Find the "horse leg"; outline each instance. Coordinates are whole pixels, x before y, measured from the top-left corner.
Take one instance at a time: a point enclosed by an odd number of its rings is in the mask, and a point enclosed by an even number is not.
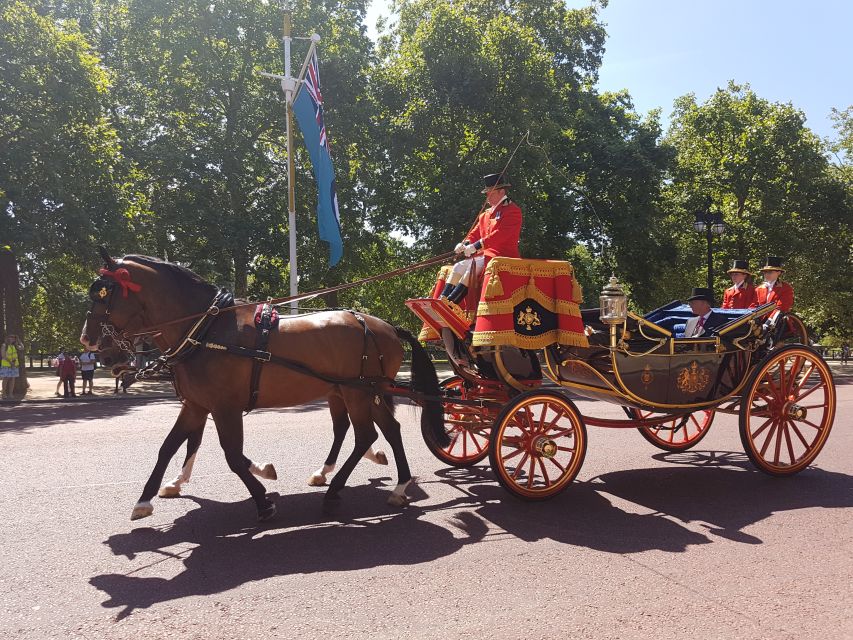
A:
[[[335,469],[337,460],[350,424],[349,416],[347,412],[346,405],[341,397],[332,393],[328,397],[329,408],[333,424],[333,444],[323,466],[312,473],[308,480],[308,486],[323,486],[327,484],[327,475]],[[381,465],[387,465],[388,461],[384,452],[380,450],[374,451],[371,445],[363,457]]]
[[[349,476],[359,461],[371,447],[378,437],[374,425],[370,409],[371,395],[360,392],[351,391],[346,394],[350,397],[345,398],[346,406],[353,425],[355,438],[355,445],[351,454],[331,481],[325,497],[329,499],[336,499],[340,490],[344,487]]]
[[[199,429],[198,431],[190,433],[186,438],[187,446],[186,456],[181,471],[175,479],[161,487],[158,493],[158,497],[168,498],[180,496],[182,484],[189,483],[197,452],[202,440],[203,434],[203,429]]]
[[[169,463],[183,442],[193,433],[202,431],[208,414],[207,410],[187,402],[183,406],[173,427],[165,439],[159,450],[156,464],[131,515],[131,520],[136,520],[152,515],[153,511],[151,500],[157,492]]]
[[[253,476],[250,470],[251,462],[243,453],[243,427],[241,411],[237,410],[213,411],[213,418],[216,425],[219,441],[225,455],[228,466],[243,482],[256,504],[259,521],[267,520],[275,516],[276,510],[274,503],[267,498],[264,486]]]
[[[388,499],[388,504],[395,506],[404,506],[408,504],[409,499],[405,492],[408,487],[413,481],[402,442],[400,423],[394,417],[386,404],[382,404],[373,407],[374,420],[391,447],[397,467],[398,482]]]

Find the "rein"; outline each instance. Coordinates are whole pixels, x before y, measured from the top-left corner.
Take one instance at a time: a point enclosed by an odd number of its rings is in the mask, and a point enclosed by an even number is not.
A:
[[[352,282],[293,296],[271,299],[265,302],[272,305],[278,305],[294,301],[310,299],[322,295],[345,290],[369,283],[397,276],[445,261],[455,256],[455,252],[448,252],[424,261],[405,267]],[[222,308],[212,304],[206,311],[185,316],[169,321],[146,327],[144,331],[132,333],[120,332],[128,339],[155,334],[164,327],[204,317],[217,316],[221,313],[247,307],[256,306],[262,302],[256,301],[251,301],[246,303],[236,304]]]

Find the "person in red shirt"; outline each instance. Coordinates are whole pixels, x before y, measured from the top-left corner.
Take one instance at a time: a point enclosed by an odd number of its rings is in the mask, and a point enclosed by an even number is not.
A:
[[[756,288],[756,302],[749,306],[754,307],[760,306],[774,301],[782,312],[790,312],[794,302],[794,289],[789,283],[781,281],[779,278],[784,271],[780,257],[768,256],[766,265],[760,269],[764,282]]]
[[[441,297],[457,304],[465,297],[469,288],[476,283],[489,260],[494,257],[501,256],[516,258],[520,257],[518,246],[522,223],[522,211],[507,195],[507,189],[511,186],[502,174],[491,174],[484,177],[484,191],[489,206],[478,217],[476,223],[464,240],[456,245],[455,252],[469,258],[478,254],[471,260],[464,260],[457,262],[449,276]]]
[[[755,286],[749,280],[753,275],[748,268],[748,262],[744,260],[733,260],[732,268],[727,271],[734,285],[725,290],[722,308],[727,309],[746,309],[755,304],[756,298]]]

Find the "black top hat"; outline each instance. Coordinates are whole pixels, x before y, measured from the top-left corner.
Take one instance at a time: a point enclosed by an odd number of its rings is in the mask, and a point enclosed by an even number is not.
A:
[[[761,267],[760,271],[765,271],[774,270],[784,272],[785,270],[782,266],[782,261],[781,257],[775,256],[768,256],[765,266]]]
[[[736,273],[742,273],[748,275],[753,275],[749,270],[748,261],[744,260],[738,260],[736,259],[732,261],[732,268],[727,271],[727,274]]]
[[[694,300],[705,300],[712,306],[715,304],[713,291],[708,288],[696,287],[698,288],[693,288],[691,296],[687,299],[687,303]]]
[[[490,174],[483,177],[484,185],[483,193],[487,193],[495,189],[504,189],[511,186],[505,174]]]

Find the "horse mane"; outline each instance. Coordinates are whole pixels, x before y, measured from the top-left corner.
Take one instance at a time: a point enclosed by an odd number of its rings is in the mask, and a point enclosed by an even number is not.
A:
[[[130,260],[155,269],[159,271],[164,269],[174,277],[179,282],[189,281],[189,283],[206,287],[215,292],[218,287],[208,282],[189,269],[180,265],[165,261],[161,259],[154,257],[132,254],[124,257],[123,260]]]

